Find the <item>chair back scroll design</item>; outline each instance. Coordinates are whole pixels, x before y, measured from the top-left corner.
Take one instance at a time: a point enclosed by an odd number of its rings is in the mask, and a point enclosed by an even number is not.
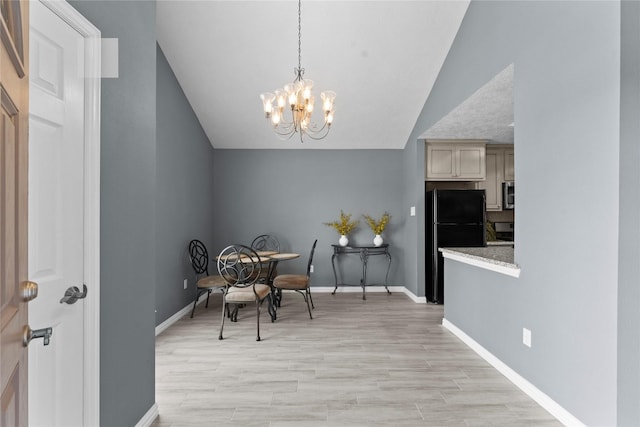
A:
[[[280,252],[280,245],[278,240],[275,236],[271,235],[264,234],[257,237],[253,240],[251,244],[251,248],[257,251],[271,251]]]
[[[217,260],[218,272],[229,285],[244,288],[253,285],[258,279],[262,270],[262,263],[259,256],[254,249],[248,247],[243,245],[231,245],[222,250]]]
[[[208,275],[208,263],[209,261],[208,252],[205,246],[200,240],[194,239],[189,244],[189,258],[193,269],[197,276],[204,275]]]

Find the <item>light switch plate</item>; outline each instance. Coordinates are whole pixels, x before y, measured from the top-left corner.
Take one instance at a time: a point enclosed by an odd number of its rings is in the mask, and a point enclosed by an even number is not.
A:
[[[416,211],[415,206],[411,206],[410,209],[410,216],[414,216],[416,215]]]
[[[531,347],[531,331],[528,329],[527,328],[523,328],[523,344],[527,346],[527,347]]]

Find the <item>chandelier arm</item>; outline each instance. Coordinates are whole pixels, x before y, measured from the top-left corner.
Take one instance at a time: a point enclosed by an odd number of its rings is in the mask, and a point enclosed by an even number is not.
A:
[[[320,140],[325,138],[329,131],[327,127],[326,130],[322,135],[318,135],[318,133],[311,133],[305,132],[305,135],[314,140]]]
[[[296,131],[295,127],[288,125],[283,126],[279,124],[278,126],[271,125],[272,129],[276,134],[281,135],[291,135],[297,132]]]
[[[318,140],[322,139],[326,137],[330,130],[330,127],[325,124],[323,127],[317,130],[312,130],[308,129],[303,133],[306,135],[310,137],[311,139]]]
[[[283,141],[285,141],[289,140],[296,134],[295,132],[291,132],[286,134],[275,132],[279,139]]]
[[[307,128],[307,132],[317,134],[321,132],[326,128],[330,126],[326,120],[325,120],[320,128],[317,127],[319,126],[315,123],[310,123]]]
[[[292,132],[292,131],[285,133],[277,131],[274,128],[274,133],[277,135],[280,140],[288,140],[292,138],[292,136],[296,134],[296,132]]]

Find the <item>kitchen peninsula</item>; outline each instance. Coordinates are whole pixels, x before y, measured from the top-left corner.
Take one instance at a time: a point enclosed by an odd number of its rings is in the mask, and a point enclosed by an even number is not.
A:
[[[444,258],[453,260],[514,277],[519,277],[520,273],[520,267],[514,261],[514,248],[510,245],[492,245],[485,247],[447,248],[440,248],[439,250],[442,254]]]

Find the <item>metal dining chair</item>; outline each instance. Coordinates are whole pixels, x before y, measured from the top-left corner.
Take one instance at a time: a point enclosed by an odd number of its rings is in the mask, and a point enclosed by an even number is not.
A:
[[[264,234],[260,235],[253,240],[250,247],[256,251],[271,251],[280,252],[280,245],[278,239],[272,235]]]
[[[315,250],[317,243],[317,238],[312,246],[308,260],[306,274],[284,274],[276,276],[273,282],[274,288],[278,290],[292,290],[302,294],[307,305],[308,310],[311,320],[312,316],[311,307],[315,308],[312,299],[310,289],[310,279],[311,267]]]
[[[260,256],[266,255],[267,256],[273,253],[280,253],[280,245],[278,240],[275,236],[267,234],[263,234],[258,236],[252,241],[251,246]],[[270,285],[273,278],[277,275],[277,271],[275,269],[275,264],[267,263],[266,268],[263,268],[260,274],[260,281]],[[272,316],[275,315],[275,311],[273,311]]]
[[[196,276],[196,294],[190,318],[193,318],[197,302],[202,294],[207,293],[207,298],[205,307],[208,308],[209,301],[209,297],[213,290],[218,289],[222,291],[226,284],[220,275],[209,275],[208,269],[209,257],[208,252],[205,246],[200,240],[194,239],[189,244],[188,251],[189,259]]]
[[[223,300],[222,319],[219,337],[222,341],[226,310],[229,304],[236,305],[232,319],[237,319],[237,305],[254,303],[256,312],[257,342],[261,340],[260,333],[260,318],[261,306],[264,300],[268,299],[271,305],[271,287],[267,284],[258,282],[262,268],[262,261],[254,249],[238,244],[228,246],[217,256],[217,267],[220,275],[226,283],[223,293]]]

